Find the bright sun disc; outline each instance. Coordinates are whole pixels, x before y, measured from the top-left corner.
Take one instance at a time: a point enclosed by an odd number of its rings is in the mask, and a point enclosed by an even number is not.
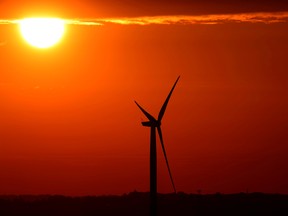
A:
[[[47,48],[52,46],[58,42],[59,42],[63,35],[64,34],[65,26],[64,20],[62,20],[58,18],[28,18],[24,19],[19,22],[20,28],[21,33],[24,38],[29,44],[38,48]]]

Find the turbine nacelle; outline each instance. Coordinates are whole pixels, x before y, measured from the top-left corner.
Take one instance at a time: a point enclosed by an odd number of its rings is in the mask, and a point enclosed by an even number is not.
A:
[[[142,122],[142,125],[146,127],[157,127],[161,126],[161,122],[156,120],[154,121],[148,121]]]

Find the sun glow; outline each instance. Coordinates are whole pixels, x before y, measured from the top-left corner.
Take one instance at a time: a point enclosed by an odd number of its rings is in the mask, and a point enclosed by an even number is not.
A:
[[[19,20],[20,30],[22,35],[25,40],[31,45],[38,48],[48,48],[54,45],[60,41],[64,33],[65,29],[65,21],[58,18],[27,18],[20,21]]]

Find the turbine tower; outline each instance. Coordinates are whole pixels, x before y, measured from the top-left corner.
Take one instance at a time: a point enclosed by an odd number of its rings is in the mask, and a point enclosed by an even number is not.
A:
[[[158,118],[156,119],[150,114],[146,111],[135,101],[136,104],[148,119],[149,121],[142,122],[142,125],[146,127],[150,127],[150,198],[151,202],[150,203],[150,207],[151,215],[156,215],[157,209],[157,162],[156,141],[156,129],[157,129],[161,144],[166,163],[168,170],[171,182],[175,193],[176,193],[176,189],[174,183],[169,165],[168,159],[167,157],[163,139],[161,128],[161,121],[164,115],[167,105],[175,87],[180,77],[180,75],[175,82],[166,99],[158,115]]]

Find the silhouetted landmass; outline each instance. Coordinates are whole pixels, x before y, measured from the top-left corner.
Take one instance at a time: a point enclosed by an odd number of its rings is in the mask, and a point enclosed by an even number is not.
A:
[[[136,192],[132,192],[121,196],[96,196],[70,197],[58,195],[42,195],[36,196],[30,195],[8,196],[4,195],[0,196],[0,216],[21,216],[25,215],[30,216],[90,216],[90,215],[107,216],[123,215],[128,216],[145,216],[149,215],[149,193]],[[230,216],[255,215],[288,215],[288,195],[280,194],[249,193],[229,194],[186,194],[181,192],[176,194],[158,194],[158,216],[168,216],[172,215],[187,216],[225,215]]]

